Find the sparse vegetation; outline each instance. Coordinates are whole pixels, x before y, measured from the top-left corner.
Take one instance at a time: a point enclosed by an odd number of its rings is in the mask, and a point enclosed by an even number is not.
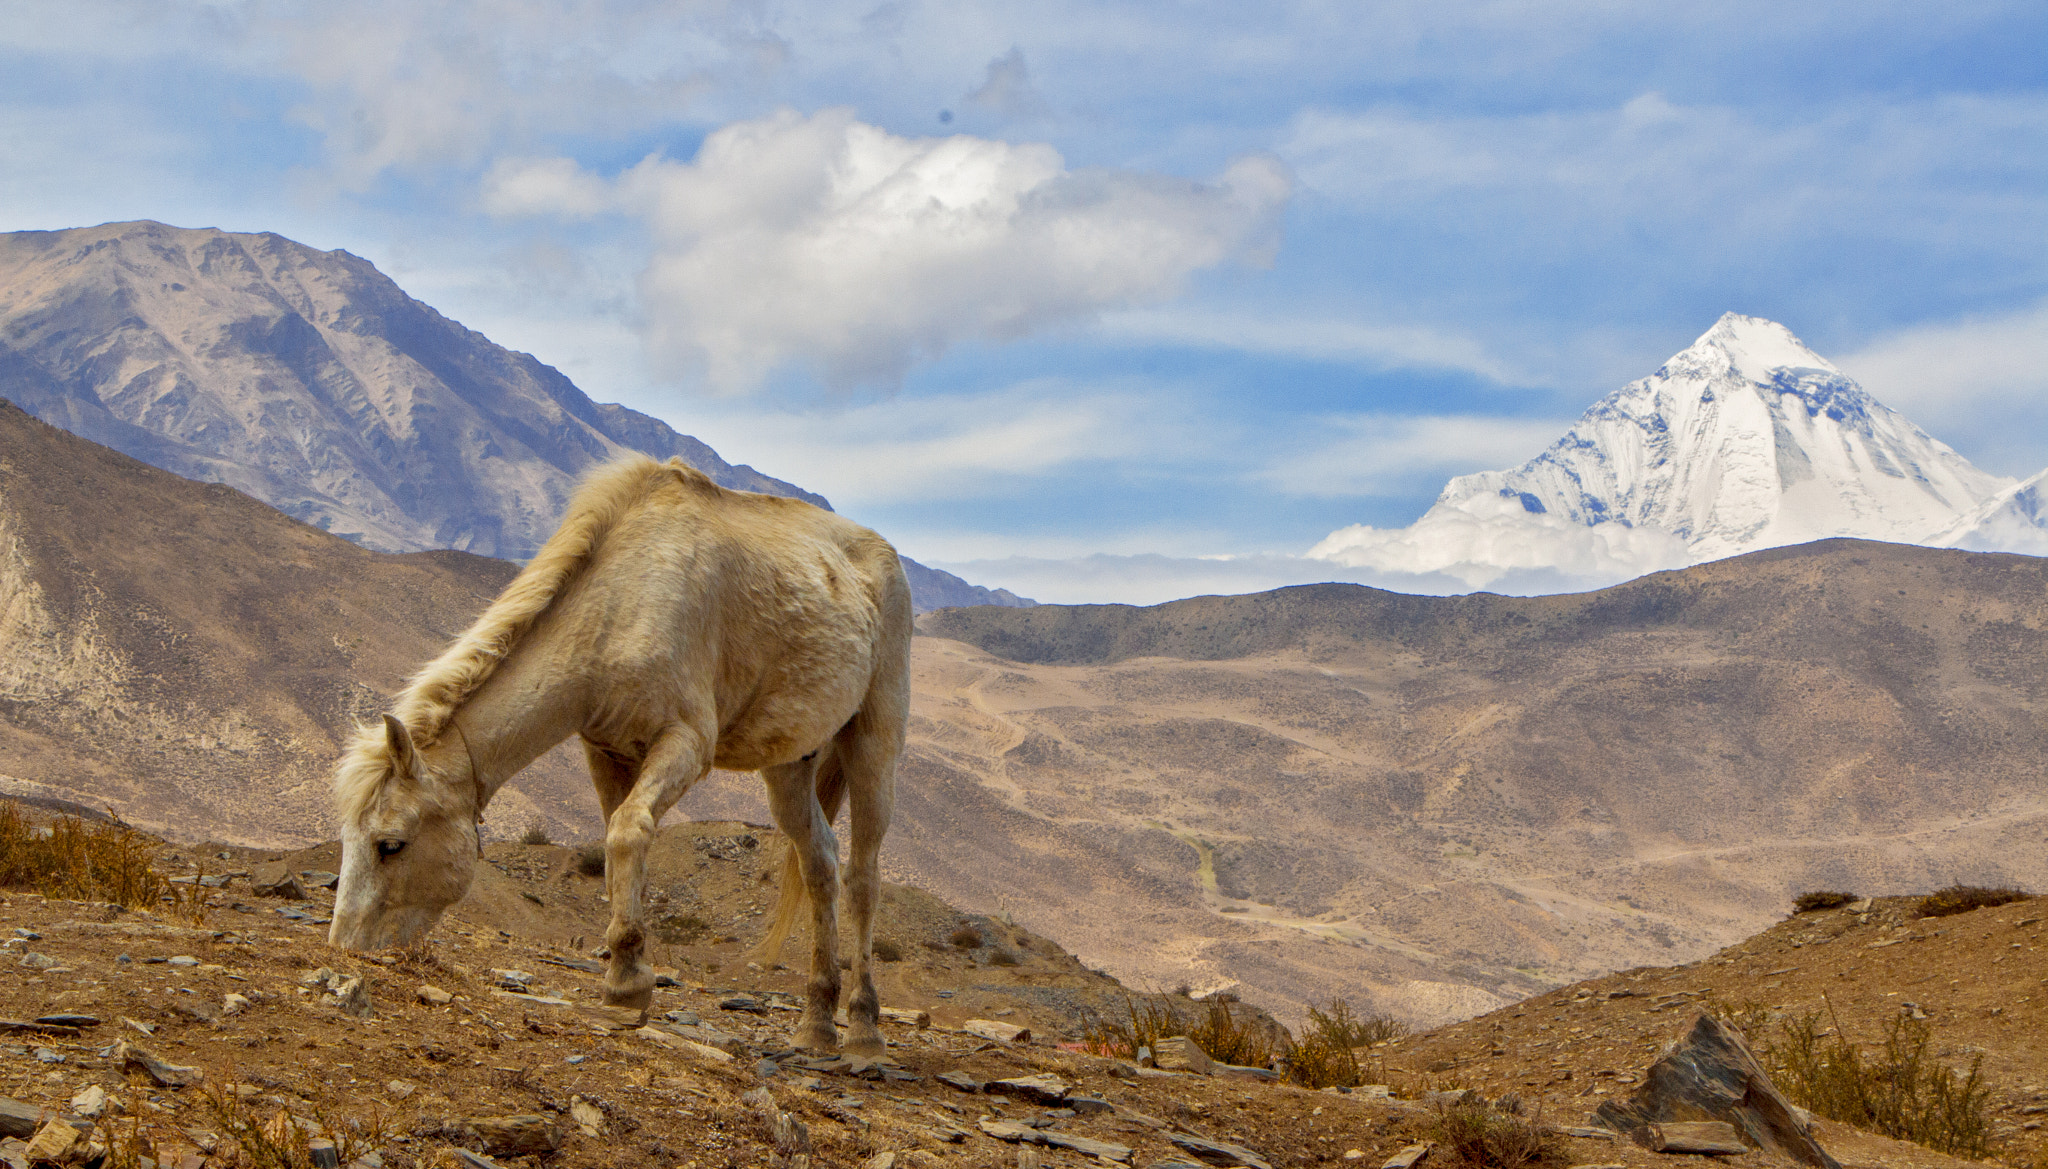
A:
[[[316,1108],[304,1118],[282,1108],[267,1119],[258,1115],[249,1101],[212,1076],[207,1086],[196,1100],[219,1138],[209,1152],[207,1163],[229,1169],[313,1169],[317,1164],[312,1144],[316,1138],[332,1142],[343,1165],[377,1151],[396,1135],[385,1116],[374,1112],[363,1118],[335,1118]],[[139,1114],[111,1122],[100,1131],[106,1150],[101,1169],[139,1169],[191,1148],[192,1135],[157,1118],[145,1119]]]
[[[1406,1026],[1384,1014],[1355,1015],[1346,1000],[1336,998],[1326,1009],[1309,1008],[1309,1021],[1302,1036],[1289,1053],[1292,1078],[1310,1088],[1353,1087],[1372,1081],[1380,1069],[1365,1052],[1375,1045],[1407,1034]]]
[[[1794,901],[1794,914],[1800,914],[1835,908],[1852,903],[1859,899],[1855,893],[1838,891],[1810,891],[1798,895]]]
[[[1082,1042],[1091,1053],[1134,1060],[1140,1048],[1155,1048],[1159,1038],[1179,1035],[1188,1037],[1216,1062],[1244,1066],[1267,1067],[1275,1054],[1273,1041],[1248,1013],[1233,1012],[1229,1001],[1219,999],[1202,1004],[1201,1014],[1185,1013],[1173,997],[1162,996],[1142,1000],[1126,997],[1126,1021],[1104,1020],[1085,1028]]]
[[[1838,1019],[1832,1031],[1823,1033],[1819,1012],[1781,1022],[1778,1033],[1758,1046],[1779,1088],[1796,1103],[1824,1117],[1919,1144],[1959,1157],[1982,1159],[1988,1155],[1990,1091],[1981,1074],[1981,1054],[1963,1075],[1930,1057],[1931,1026],[1901,1013],[1886,1023],[1883,1049],[1871,1057],[1842,1035]]]
[[[115,903],[131,908],[155,907],[171,888],[166,878],[152,867],[157,848],[150,839],[119,823],[95,824],[70,816],[60,816],[46,826],[35,826],[14,801],[0,801],[0,887],[29,889],[49,897]]]
[[[879,938],[873,940],[871,944],[871,952],[874,957],[884,962],[897,962],[902,960],[904,954],[899,944],[892,940]]]
[[[1541,1123],[1540,1118],[1526,1118],[1514,1112],[1495,1110],[1479,1100],[1468,1098],[1440,1108],[1428,1131],[1450,1164],[1465,1166],[1469,1169],[1524,1169],[1530,1167],[1565,1165],[1569,1159],[1567,1146]]]
[[[963,925],[952,932],[948,940],[957,949],[966,950],[978,948],[983,944],[983,938],[979,931],[970,926]]]
[[[1002,967],[1013,967],[1020,964],[1020,960],[1014,952],[1006,948],[999,947],[990,955],[989,964]]]
[[[588,877],[603,877],[606,868],[605,851],[603,845],[587,845],[576,850],[574,861],[576,872]]]
[[[521,834],[519,838],[520,843],[526,845],[543,846],[550,845],[554,843],[546,828],[541,822],[536,820],[528,825]]]
[[[1991,888],[1958,884],[1938,890],[1923,897],[1915,908],[1919,917],[1937,917],[1958,914],[1977,909],[1999,906],[2026,898],[2030,895],[2019,889],[2010,887]]]

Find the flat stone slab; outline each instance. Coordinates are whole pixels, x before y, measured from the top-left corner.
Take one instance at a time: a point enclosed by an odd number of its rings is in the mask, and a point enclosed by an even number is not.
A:
[[[1046,1073],[989,1081],[984,1088],[985,1092],[1020,1098],[1042,1104],[1056,1104],[1064,1101],[1072,1085],[1055,1075]]]
[[[1259,1154],[1241,1146],[1215,1141],[1185,1133],[1174,1132],[1166,1135],[1173,1144],[1208,1165],[1223,1167],[1244,1167],[1248,1169],[1272,1169],[1271,1164]]]
[[[1691,1122],[1669,1121],[1647,1125],[1644,1136],[1644,1146],[1654,1152],[1711,1155],[1740,1155],[1749,1151],[1734,1125],[1719,1121],[1699,1121]]]
[[[962,1032],[982,1038],[1005,1043],[1028,1043],[1032,1037],[1029,1028],[993,1020],[969,1019],[961,1027]]]
[[[1012,1121],[983,1118],[977,1122],[984,1134],[1009,1142],[1060,1148],[1118,1163],[1128,1163],[1134,1153],[1130,1147]]]

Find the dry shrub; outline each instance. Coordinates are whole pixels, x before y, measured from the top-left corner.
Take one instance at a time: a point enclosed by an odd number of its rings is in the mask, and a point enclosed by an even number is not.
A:
[[[1005,967],[1014,967],[1020,965],[1020,960],[1016,954],[1009,949],[998,948],[989,956],[989,963],[994,966]]]
[[[534,821],[527,826],[519,837],[519,843],[525,845],[542,846],[551,845],[553,841],[545,826],[539,821]]]
[[[1842,1035],[1838,1020],[1832,1036],[1821,1035],[1819,1012],[1781,1022],[1779,1033],[1761,1045],[1761,1052],[1781,1090],[1795,1102],[1824,1117],[1900,1139],[1912,1141],[1958,1157],[1981,1159],[1988,1155],[1990,1090],[1981,1076],[1981,1054],[1962,1075],[1930,1058],[1931,1026],[1900,1013],[1887,1022],[1882,1052],[1869,1056]]]
[[[218,1136],[206,1163],[224,1169],[314,1169],[311,1131],[287,1108],[266,1117],[256,1114],[249,1102],[213,1076],[197,1100]],[[191,1136],[160,1121],[145,1121],[138,1116],[109,1123],[100,1131],[108,1152],[101,1169],[140,1169],[147,1157],[152,1163],[181,1148],[190,1149]],[[378,1150],[395,1136],[387,1118],[376,1111],[364,1117],[339,1118],[316,1108],[307,1118],[323,1137],[333,1143],[344,1165]]]
[[[1936,917],[1958,914],[1981,908],[1993,907],[2028,898],[2029,894],[2012,887],[1991,888],[1957,884],[1928,894],[1915,906],[1919,917]]]
[[[588,877],[602,877],[606,870],[605,848],[600,845],[588,845],[577,850],[574,859],[575,871]]]
[[[899,944],[889,939],[874,939],[871,943],[871,954],[879,960],[887,962],[897,962],[902,960],[904,954]]]
[[[1230,1065],[1261,1067],[1268,1065],[1275,1054],[1272,1040],[1249,1012],[1233,1013],[1230,1001],[1218,998],[1202,1003],[1200,1013],[1186,1012],[1170,997],[1137,1000],[1126,996],[1126,1021],[1108,1020],[1093,1023],[1083,1030],[1083,1044],[1094,1054],[1135,1060],[1139,1048],[1156,1049],[1159,1038],[1187,1036],[1213,1060]]]
[[[1446,1162],[1472,1169],[1521,1169],[1525,1167],[1564,1166],[1569,1160],[1567,1147],[1540,1120],[1496,1110],[1477,1100],[1462,1100],[1439,1108],[1428,1134],[1441,1147]]]
[[[1344,999],[1335,999],[1327,1009],[1309,1008],[1309,1021],[1300,1041],[1289,1051],[1291,1074],[1296,1081],[1313,1088],[1354,1086],[1377,1081],[1385,1070],[1360,1051],[1406,1034],[1408,1029],[1396,1019],[1379,1013],[1356,1015]]]
[[[13,801],[0,801],[0,887],[31,889],[46,896],[73,900],[113,902],[130,908],[153,908],[171,888],[166,878],[152,867],[157,847],[154,841],[120,823],[98,824],[67,816],[58,817],[41,832]]]
[[[949,941],[954,947],[964,950],[977,948],[983,944],[983,938],[979,931],[970,926],[963,925],[955,930],[949,937]]]
[[[1794,914],[1800,914],[1835,908],[1855,902],[1858,898],[1855,893],[1838,891],[1810,891],[1798,895],[1794,901]]]

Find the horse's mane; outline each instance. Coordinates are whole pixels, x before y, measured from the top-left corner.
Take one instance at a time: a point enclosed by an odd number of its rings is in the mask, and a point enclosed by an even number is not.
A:
[[[502,660],[588,562],[592,553],[623,514],[664,481],[673,479],[710,481],[678,458],[663,463],[633,452],[592,470],[573,495],[560,526],[537,553],[465,632],[410,679],[393,704],[393,712],[422,749],[437,742],[458,707],[491,677]],[[336,769],[334,783],[338,807],[346,819],[361,812],[388,769],[382,724],[372,723],[358,728]]]

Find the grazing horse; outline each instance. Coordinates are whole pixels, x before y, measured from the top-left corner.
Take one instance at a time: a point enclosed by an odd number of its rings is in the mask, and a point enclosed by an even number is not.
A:
[[[761,772],[776,822],[790,842],[770,945],[777,948],[806,899],[812,910],[811,976],[797,1043],[814,1051],[836,1048],[838,846],[831,827],[843,797],[850,805],[851,853],[845,887],[854,935],[847,1049],[865,1055],[882,1050],[870,952],[880,847],[891,817],[895,769],[906,731],[912,607],[897,552],[877,534],[803,501],[727,490],[682,462],[627,456],[596,470],[578,490],[558,531],[467,631],[409,682],[381,723],[360,729],[336,767],[334,786],[344,857],[329,941],[358,951],[412,943],[467,891],[480,848],[482,810],[503,783],[569,735],[581,736],[606,822],[606,885],[612,910],[605,1001],[646,1010],[654,989],[641,914],[647,847],[662,816],[713,767]]]

